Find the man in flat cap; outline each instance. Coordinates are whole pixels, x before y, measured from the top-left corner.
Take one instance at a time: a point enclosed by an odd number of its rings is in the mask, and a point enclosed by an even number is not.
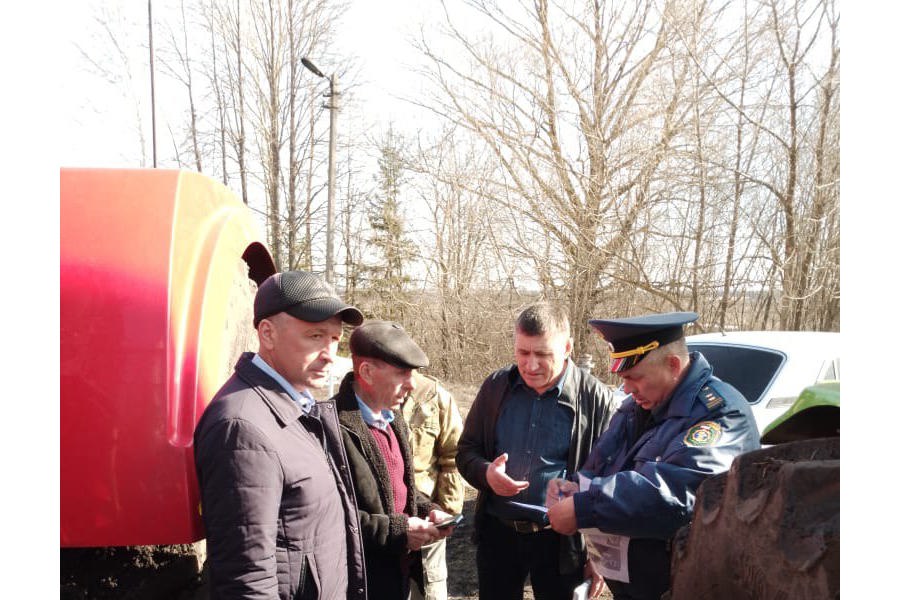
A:
[[[716,378],[702,354],[688,352],[682,327],[698,318],[697,314],[682,312],[588,321],[610,345],[611,371],[621,377],[627,396],[605,432],[596,442],[576,481],[552,480],[547,487],[546,501],[553,530],[566,534],[585,529],[592,556],[616,599],[657,599],[669,588],[671,541],[677,530],[691,520],[697,487],[709,476],[726,471],[736,455],[759,448],[759,434],[747,400],[732,386]]]
[[[308,390],[323,387],[345,324],[359,325],[364,319],[359,310],[344,303],[321,277],[301,270],[274,274],[260,285],[254,301],[254,321],[259,341],[259,352],[242,354],[232,375],[209,404],[194,431],[194,454],[201,499],[201,513],[206,530],[211,599],[263,597],[287,600],[301,598],[366,600],[365,571],[359,519],[335,408],[332,402],[316,403]]]
[[[548,481],[579,469],[590,452],[591,444],[608,425],[613,409],[613,390],[576,365],[570,357],[572,346],[568,316],[562,307],[545,302],[527,306],[517,317],[514,330],[515,363],[489,375],[482,385],[467,416],[458,446],[457,465],[464,478],[479,491],[475,516],[476,561],[478,572],[479,597],[483,600],[521,599],[525,582],[529,576],[536,600],[570,600],[574,589],[589,575],[594,581],[593,590],[599,592],[601,581],[590,569],[583,540],[574,530],[562,535],[547,528],[545,511],[522,508],[521,504],[542,507]]]
[[[451,532],[452,528],[438,529],[433,525],[451,516],[416,489],[408,429],[400,410],[404,397],[414,389],[413,370],[429,365],[427,356],[397,322],[369,321],[354,330],[349,340],[354,370],[347,374],[334,398],[356,493],[365,554],[368,594],[371,599],[406,600],[409,594],[409,579],[422,580],[421,547],[443,538]]]

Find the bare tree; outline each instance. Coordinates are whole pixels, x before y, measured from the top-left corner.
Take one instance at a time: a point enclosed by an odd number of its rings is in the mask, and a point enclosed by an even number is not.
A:
[[[545,294],[565,299],[575,326],[576,347],[583,345],[589,334],[584,323],[600,297],[600,282],[633,232],[638,219],[653,203],[657,171],[671,153],[671,142],[684,127],[689,110],[682,102],[688,62],[670,50],[669,2],[657,13],[654,2],[593,3],[586,8],[539,1],[532,3],[466,2],[479,17],[493,23],[496,35],[508,41],[507,46],[463,33],[447,10],[448,33],[469,59],[466,65],[434,50],[427,39],[420,40],[420,49],[431,62],[430,74],[440,93],[429,105],[478,136],[493,152],[501,171],[493,189],[504,191],[491,197],[519,217],[520,228],[512,234],[522,255],[530,257]]]
[[[282,151],[284,136],[282,115],[283,91],[281,83],[285,61],[286,30],[291,26],[286,23],[281,5],[272,1],[249,3],[250,23],[254,38],[251,54],[256,69],[249,74],[253,83],[254,101],[251,110],[253,116],[260,158],[260,180],[265,194],[269,245],[276,267],[280,270],[284,269],[281,204],[282,200]]]
[[[300,67],[300,57],[317,51],[328,43],[337,19],[346,7],[344,3],[319,0],[253,0],[247,2],[211,5],[205,20],[215,42],[206,67],[218,105],[216,126],[220,145],[225,146],[222,156],[223,172],[227,174],[231,164],[236,164],[243,200],[249,204],[252,196],[264,199],[269,246],[277,265],[282,269],[310,263],[310,235],[301,241],[298,231],[311,220],[312,172],[302,168],[313,147],[311,107],[307,100],[311,76]]]
[[[166,26],[169,43],[162,54],[160,62],[162,68],[172,78],[184,86],[187,98],[189,123],[187,129],[194,169],[198,172],[202,172],[202,156],[199,141],[197,106],[195,100],[194,69],[191,57],[191,47],[188,34],[189,22],[185,7],[184,0],[180,1],[180,18],[176,27],[169,21]],[[180,154],[176,147],[176,157]]]
[[[351,60],[339,61],[327,52],[346,2],[319,0],[182,1],[181,18],[160,50],[186,117],[171,125],[174,158],[233,183],[249,207],[265,215],[270,248],[280,268],[314,268],[322,259],[328,135],[321,95],[326,83],[298,65],[304,55],[341,78],[343,97],[336,183],[346,296],[375,316],[399,319],[412,328],[442,375],[477,382],[487,368],[507,361],[511,323],[520,306],[542,297],[568,305],[578,354],[604,352],[584,321],[595,314],[620,315],[666,310],[697,310],[701,328],[838,329],[840,316],[839,129],[839,17],[834,0],[746,0],[724,4],[700,0],[637,0],[630,2],[563,0],[461,0],[443,5],[442,39],[424,32],[417,43],[428,90],[411,101],[433,113],[441,128],[419,133],[416,148],[398,127],[372,142],[376,157],[364,156],[358,132],[372,130],[368,113],[353,114]],[[106,16],[109,53],[94,58],[93,70],[124,89],[131,86],[129,52],[111,14]],[[378,163],[374,185],[365,179],[368,159]]]
[[[837,121],[830,116],[837,111],[839,58],[837,27],[839,18],[832,0],[764,0],[757,5],[763,9],[745,18],[745,26],[756,31],[744,37],[753,40],[754,47],[742,54],[762,53],[775,59],[756,62],[769,91],[764,98],[756,98],[752,105],[745,103],[743,85],[737,99],[721,84],[710,78],[727,107],[744,124],[765,140],[758,148],[756,165],[736,163],[736,193],[746,194],[752,185],[761,204],[757,210],[745,207],[761,221],[754,225],[758,247],[767,253],[773,264],[770,274],[779,279],[767,283],[761,312],[762,324],[768,323],[772,308],[777,310],[779,328],[800,329],[812,326],[818,318],[810,312],[819,297],[837,297],[837,280],[826,273],[837,264],[824,258],[824,248],[830,246],[824,232],[835,233],[826,221],[837,217],[837,210],[829,210],[836,202],[836,170],[825,165],[835,164],[839,151],[836,140]],[[831,34],[825,43],[830,50],[822,67],[817,54],[823,46],[823,30]],[[832,282],[828,288],[821,286],[819,280]],[[825,328],[837,328],[837,321],[832,321]],[[824,271],[816,270],[814,264],[822,264]],[[777,212],[770,212],[769,206],[777,207]]]
[[[207,77],[212,80],[215,91],[220,130],[219,134],[222,150],[223,180],[228,180],[228,161],[229,153],[236,164],[240,195],[245,205],[249,203],[247,110],[246,104],[244,47],[246,43],[244,33],[242,3],[238,0],[232,2],[210,2],[206,24],[213,40],[211,47],[217,50]]]
[[[426,226],[419,236],[418,245],[427,276],[416,313],[422,316],[421,342],[432,359],[432,369],[453,380],[465,380],[491,359],[490,353],[493,346],[485,344],[491,330],[504,330],[509,323],[500,321],[488,326],[496,311],[491,309],[496,300],[487,290],[497,289],[489,274],[493,252],[490,243],[490,233],[494,210],[490,204],[483,202],[483,186],[488,185],[491,162],[484,150],[478,150],[455,138],[454,130],[445,130],[426,140],[421,137],[409,170],[418,176],[411,181],[420,204],[428,208]]]
[[[812,188],[807,192],[811,197],[807,215],[799,226],[801,242],[796,250],[798,257],[796,264],[796,288],[801,298],[825,297],[826,303],[829,295],[837,295],[838,287],[826,287],[822,277],[816,272],[835,265],[833,261],[838,257],[837,247],[828,243],[828,238],[822,235],[828,231],[827,222],[837,218],[837,184],[839,180],[839,160],[834,160],[838,144],[832,132],[838,127],[832,116],[836,111],[839,80],[839,51],[837,28],[839,19],[832,1],[822,3],[822,10],[830,39],[830,56],[827,69],[817,83],[817,132],[812,150],[813,154],[813,174]],[[811,320],[807,316],[813,307],[811,302],[793,302],[793,309],[787,318],[790,329],[800,329],[809,325]],[[836,321],[825,325],[830,328],[835,326]]]
[[[144,110],[141,93],[143,78],[133,58],[134,49],[128,43],[135,31],[146,31],[141,26],[129,20],[117,5],[100,4],[92,20],[96,29],[91,34],[91,40],[88,47],[76,45],[78,51],[91,72],[118,90],[133,112],[134,120],[131,124],[138,141],[140,166],[145,167],[149,164],[147,144],[144,128]],[[146,46],[138,43],[139,48],[143,50]]]
[[[205,75],[213,95],[215,119],[213,154],[218,154],[220,174],[218,174],[224,184],[229,186],[228,157],[228,150],[226,140],[226,120],[227,108],[225,104],[225,95],[222,83],[222,76],[220,72],[219,55],[224,51],[221,37],[218,33],[218,28],[216,23],[217,11],[215,0],[209,0],[209,3],[201,4],[200,8],[203,25],[205,27],[208,38],[208,62],[201,70]]]

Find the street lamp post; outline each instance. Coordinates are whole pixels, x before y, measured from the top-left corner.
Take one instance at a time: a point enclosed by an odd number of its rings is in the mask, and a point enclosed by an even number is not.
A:
[[[329,77],[325,75],[307,58],[303,56],[300,63],[314,74],[321,78],[326,78],[329,82],[329,91],[326,95],[330,100],[330,104],[323,105],[330,110],[329,151],[328,183],[326,237],[326,260],[325,277],[329,284],[334,285],[334,259],[333,255],[334,221],[335,156],[336,122],[336,115],[338,107],[337,75],[333,74]]]

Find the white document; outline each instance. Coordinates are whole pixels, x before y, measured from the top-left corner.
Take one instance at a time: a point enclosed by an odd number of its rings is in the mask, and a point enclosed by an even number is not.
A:
[[[594,567],[604,578],[626,583],[630,583],[628,565],[628,555],[629,537],[605,533],[595,528],[586,528],[578,530],[584,535],[588,552],[588,556]],[[587,491],[590,487],[591,480],[578,472],[580,491]]]

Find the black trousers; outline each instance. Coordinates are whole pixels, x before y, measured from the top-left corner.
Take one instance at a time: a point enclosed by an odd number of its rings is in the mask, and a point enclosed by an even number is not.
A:
[[[485,515],[484,527],[479,533],[479,540],[476,552],[480,600],[522,600],[526,578],[530,575],[532,588],[536,600],[571,600],[573,589],[584,580],[583,568],[567,574],[561,574],[559,568],[560,535],[550,529],[532,533],[519,533],[489,515]]]

